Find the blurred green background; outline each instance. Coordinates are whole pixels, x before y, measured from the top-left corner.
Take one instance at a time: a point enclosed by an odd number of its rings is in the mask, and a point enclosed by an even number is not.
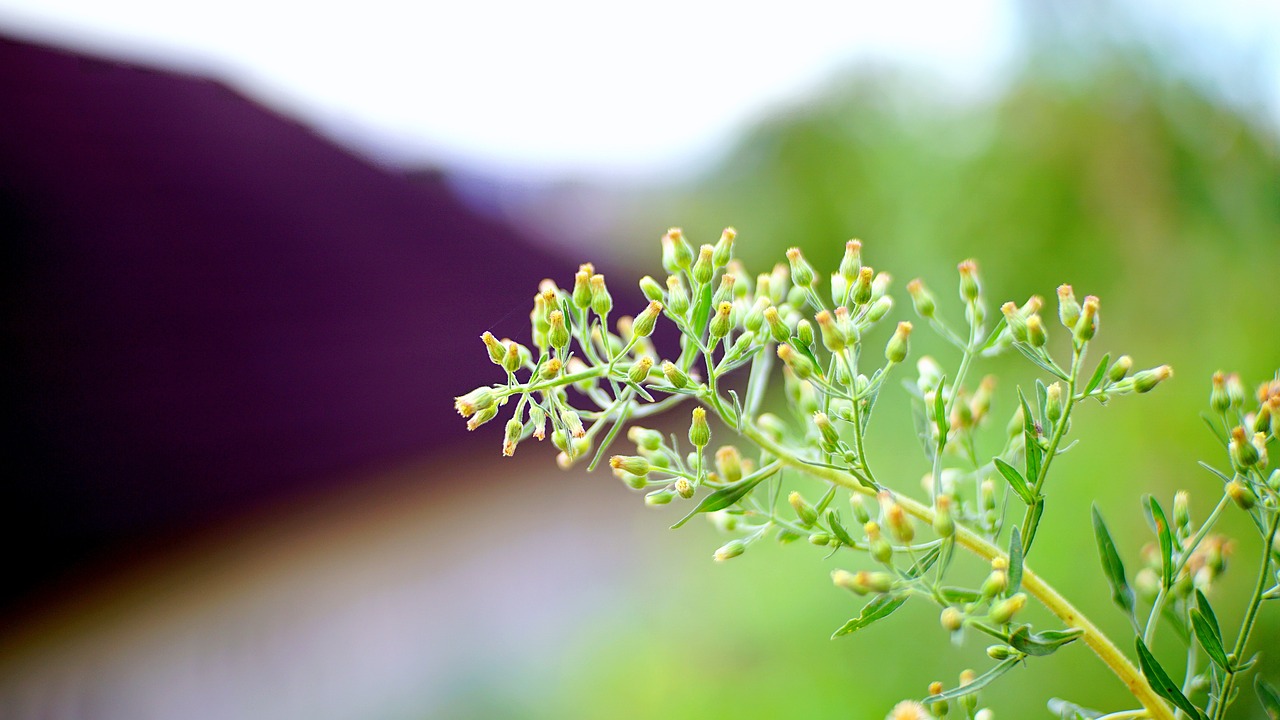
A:
[[[1081,408],[1073,432],[1081,444],[1054,467],[1047,516],[1032,564],[1128,648],[1128,625],[1111,605],[1092,541],[1088,508],[1095,501],[1108,519],[1132,574],[1141,545],[1150,541],[1138,502],[1143,493],[1154,493],[1168,508],[1175,489],[1191,490],[1195,515],[1203,519],[1218,497],[1220,484],[1195,461],[1224,461],[1200,418],[1213,370],[1239,371],[1252,388],[1280,367],[1280,167],[1274,114],[1227,100],[1227,90],[1178,67],[1168,50],[1130,26],[1082,41],[1051,12],[1023,14],[1027,53],[999,93],[966,98],[922,75],[895,69],[854,70],[832,82],[822,98],[793,107],[751,128],[722,162],[688,182],[631,195],[619,237],[639,238],[620,248],[638,274],[659,272],[657,237],[668,224],[682,226],[693,242],[713,242],[725,224],[739,230],[738,252],[752,274],[773,266],[789,245],[799,245],[822,273],[833,270],[849,237],[863,239],[865,262],[894,275],[898,319],[912,319],[902,285],[918,275],[943,299],[943,312],[959,322],[955,264],[968,256],[979,260],[991,306],[1040,293],[1054,314],[1054,287],[1063,282],[1102,299],[1102,328],[1094,355],[1129,353],[1139,368],[1171,363],[1176,378],[1150,395]],[[758,547],[723,566],[709,562],[718,540],[708,528],[692,527],[652,545],[652,564],[627,591],[627,601],[582,618],[566,655],[552,660],[545,677],[512,695],[482,677],[456,700],[455,712],[473,717],[585,717],[606,706],[627,717],[744,717],[879,718],[900,698],[922,696],[931,679],[953,685],[959,669],[988,667],[981,637],[952,648],[938,627],[935,609],[919,604],[856,636],[828,642],[827,636],[861,605],[829,584],[823,553],[807,546]],[[1084,646],[1074,646],[1007,675],[984,699],[1001,718],[1042,716],[1051,695],[1114,711],[1134,704]],[[872,453],[881,473],[909,489],[927,468],[912,435],[904,391],[895,386],[883,400],[872,434]],[[1255,579],[1259,540],[1236,511],[1220,527],[1240,539],[1230,569],[1213,596],[1222,618],[1232,628]],[[977,368],[1002,374],[989,450],[1011,411],[1015,382],[1027,388],[1036,375],[1019,356]],[[956,353],[918,332],[913,354],[929,351],[954,370]],[[1252,647],[1274,648],[1280,623],[1267,612]],[[1166,632],[1156,647],[1179,674],[1183,655]],[[1263,717],[1249,692],[1233,716]],[[670,514],[651,513],[618,521],[665,525]],[[1057,353],[1069,352],[1056,321],[1049,330]],[[1265,655],[1260,671],[1276,678],[1280,662]],[[885,329],[867,341],[879,348]]]

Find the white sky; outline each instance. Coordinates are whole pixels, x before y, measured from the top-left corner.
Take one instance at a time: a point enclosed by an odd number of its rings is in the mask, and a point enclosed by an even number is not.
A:
[[[744,2],[541,0],[537,2],[418,2],[367,0],[330,9],[320,3],[277,0],[220,0],[216,3],[184,3],[171,0],[0,0],[0,31],[215,75],[273,106],[383,159],[405,163],[430,162],[501,174],[585,177],[652,176],[699,164],[731,142],[733,132],[780,104],[803,97],[848,63],[875,58],[930,69],[958,87],[979,91],[992,84],[1012,50],[1013,15],[1009,0],[979,0],[967,3],[918,0],[898,2],[807,0],[762,4],[770,13],[747,13]],[[1174,3],[1184,18],[1243,42],[1280,38],[1280,1],[1238,0],[1211,3],[1214,13],[1186,0]],[[1168,4],[1150,8],[1167,16]]]

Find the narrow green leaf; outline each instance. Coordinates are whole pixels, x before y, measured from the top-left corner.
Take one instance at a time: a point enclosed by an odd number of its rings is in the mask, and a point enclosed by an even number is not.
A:
[[[944,692],[926,697],[921,702],[927,706],[933,703],[951,700],[975,693],[1012,669],[1020,660],[1016,658],[1009,658],[1002,661],[983,674],[967,684]]]
[[[798,336],[792,336],[790,340],[793,349],[805,356],[813,363],[815,374],[819,377],[823,377],[823,366],[818,359],[813,353],[810,348],[802,343]]]
[[[697,287],[696,293],[698,293],[690,326],[694,335],[700,338],[705,335],[710,314],[714,290],[709,282],[708,284]]]
[[[1040,380],[1036,378],[1035,382],[1037,405],[1037,419],[1041,428],[1049,428],[1050,426],[1047,416],[1047,386]]]
[[[1196,589],[1196,606],[1206,621],[1208,621],[1214,633],[1221,643],[1223,636],[1216,615],[1207,599],[1199,589]]]
[[[1039,475],[1043,451],[1038,442],[1039,433],[1037,428],[1036,417],[1033,413],[1022,392],[1019,387],[1018,393],[1024,416],[1024,448],[1025,470],[1024,477],[1028,479],[1029,483],[1034,482]]]
[[[1096,539],[1105,574],[1112,589],[1112,596],[1116,604],[1132,616],[1134,611],[1135,603],[1134,592],[1127,581],[1123,564],[1119,556],[1111,536],[1096,505],[1092,509],[1092,517]]]
[[[1082,395],[1088,395],[1101,384],[1101,382],[1106,375],[1110,358],[1110,354],[1104,354],[1091,378],[1083,391]]]
[[[1084,633],[1083,629],[1075,628],[1067,630],[1051,630],[1034,633],[1030,633],[1030,625],[1022,625],[1011,633],[1009,637],[1009,644],[1016,649],[1031,656],[1046,656],[1055,652],[1063,646],[1080,638]]]
[[[1209,428],[1211,432],[1221,445],[1225,447],[1229,445],[1229,439],[1224,429],[1218,426],[1210,416],[1205,413],[1201,413],[1200,416]]]
[[[1204,718],[1203,714],[1182,692],[1180,688],[1169,676],[1151,653],[1140,637],[1135,637],[1135,643],[1140,664],[1143,674],[1154,691],[1159,695],[1172,703],[1192,718]]]
[[[1000,458],[994,458],[993,461],[996,467],[1022,501],[1027,505],[1031,505],[1035,500],[1032,490],[1028,483],[1016,469]]]
[[[937,444],[939,453],[946,446],[950,427],[949,420],[946,413],[946,399],[945,387],[946,379],[945,375],[940,382],[938,389],[935,394],[933,413],[933,418],[938,434],[938,442]]]
[[[815,510],[817,514],[823,513],[829,506],[835,497],[838,486],[832,483],[828,490],[815,506]]]
[[[598,449],[587,469],[588,472],[593,471],[608,449],[627,420],[634,406],[632,402],[624,401],[618,415],[609,431],[602,440]]]
[[[1049,364],[1023,343],[1015,342],[1014,345],[1025,357],[1050,374],[1062,380],[1066,381],[1070,378],[1056,368]]]
[[[654,402],[654,399],[651,394],[646,391],[643,387],[629,380],[623,380],[624,385],[633,390],[637,394],[643,398],[648,402]]]
[[[744,418],[743,408],[737,393],[731,389],[728,392],[733,402],[735,410],[735,430],[740,436],[742,433],[742,425]]]
[[[1007,572],[1008,584],[1007,593],[1011,596],[1019,591],[1022,577],[1023,563],[1023,551],[1020,532],[1016,526],[1012,528],[1008,555],[1009,555]]]
[[[932,465],[936,450],[932,438],[932,433],[930,429],[930,422],[922,403],[912,402],[912,418],[915,431],[928,463]]]
[[[1104,713],[1080,706],[1060,698],[1053,698],[1048,701],[1048,709],[1054,716],[1063,720],[1093,720],[1102,717]]]
[[[839,521],[839,517],[835,510],[829,510],[826,515],[827,524],[835,537],[843,544],[850,547],[856,547],[855,541]]]
[[[906,602],[907,596],[880,595],[862,608],[859,617],[850,620],[833,633],[832,639],[846,635],[865,627],[893,613]]]
[[[1199,464],[1207,470],[1211,472],[1225,483],[1231,482],[1232,478],[1221,471],[1208,464],[1203,461],[1199,461]]]
[[[1193,629],[1196,637],[1210,658],[1217,665],[1225,671],[1231,672],[1231,667],[1220,638],[1201,612],[1197,608],[1192,608],[1189,613]]]
[[[732,506],[748,494],[763,480],[777,472],[780,466],[775,464],[760,469],[737,482],[719,489],[703,497],[697,506],[670,528],[677,529],[681,527],[697,514],[716,511]]]
[[[906,572],[907,576],[913,579],[921,577],[926,572],[936,563],[940,556],[941,552],[941,545],[936,545],[931,548],[914,563]]]
[[[1147,495],[1144,499],[1144,504],[1149,514],[1153,528],[1157,536],[1161,552],[1162,564],[1162,581],[1165,588],[1172,588],[1174,567],[1173,552],[1173,539],[1169,524],[1162,508],[1158,502],[1153,496]]]
[[[985,356],[995,347],[997,346],[1000,340],[1000,336],[1007,326],[1007,319],[1002,315],[992,330],[986,341],[981,348],[979,352]]]
[[[1255,690],[1264,709],[1269,720],[1280,720],[1280,693],[1277,692],[1276,688],[1266,681],[1260,676],[1255,676]]]
[[[959,587],[945,586],[938,589],[938,591],[941,597],[951,604],[960,604],[976,602],[982,598],[981,593],[975,590]]]

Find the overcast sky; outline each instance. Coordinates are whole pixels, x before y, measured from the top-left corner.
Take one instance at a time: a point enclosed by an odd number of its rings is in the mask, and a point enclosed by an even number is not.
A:
[[[280,0],[229,0],[195,4],[153,0],[0,0],[0,31],[219,76],[257,98],[387,161],[452,165],[501,174],[651,177],[703,162],[731,142],[733,133],[772,108],[806,96],[841,68],[868,58],[925,68],[966,93],[994,88],[1015,45],[1013,11],[1008,0],[875,2],[798,0],[769,4],[770,14],[745,12],[746,3],[651,0],[644,4],[572,0],[449,3],[370,0],[336,6]],[[1280,2],[1255,0],[1153,2],[1138,2],[1222,44],[1280,46]],[[1273,53],[1265,76],[1280,90],[1280,71]]]

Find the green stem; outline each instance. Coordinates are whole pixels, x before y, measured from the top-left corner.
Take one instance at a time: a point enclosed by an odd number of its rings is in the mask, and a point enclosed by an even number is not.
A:
[[[1270,575],[1270,563],[1273,545],[1280,520],[1280,511],[1272,516],[1262,553],[1263,557],[1254,592],[1247,608],[1245,617],[1232,654],[1229,658],[1234,665],[1241,662],[1262,602],[1262,596],[1266,589]],[[1230,703],[1235,679],[1239,670],[1233,669],[1226,671],[1223,686],[1216,705],[1212,720],[1222,720]]]
[[[1179,558],[1172,572],[1173,580],[1177,578],[1195,550],[1214,525],[1218,516],[1229,501],[1229,496],[1224,494],[1209,516],[1192,539],[1191,543],[1183,548],[1179,554]],[[1154,635],[1158,620],[1162,612],[1164,604],[1167,600],[1167,588],[1162,585],[1155,599],[1143,633],[1144,644],[1150,646],[1154,639]]]
[[[1152,720],[1173,720],[1173,714],[1165,703],[1153,690],[1139,670],[1098,627],[1068,601],[1054,588],[1024,565],[1021,586],[1068,627],[1081,629],[1081,638],[1122,682],[1144,707]],[[875,491],[862,486],[852,475],[835,469],[810,465],[773,440],[748,420],[743,423],[744,435],[786,464],[806,474],[832,482],[864,495],[874,496]],[[987,561],[1008,557],[1000,548],[965,527],[957,526],[955,539],[957,543]],[[930,525],[935,517],[931,508],[907,497],[897,495],[896,500],[907,513]]]
[[[1038,502],[1050,467],[1057,453],[1058,448],[1069,424],[1071,413],[1076,404],[1075,391],[1077,381],[1085,353],[1085,347],[1076,347],[1073,351],[1073,360],[1062,415],[1055,427],[1049,446],[1045,452],[1040,468],[1032,488],[1032,495]],[[1024,557],[1030,552],[1039,522],[1033,522],[1033,508],[1029,506],[1024,516],[1022,531],[1024,550]]]

